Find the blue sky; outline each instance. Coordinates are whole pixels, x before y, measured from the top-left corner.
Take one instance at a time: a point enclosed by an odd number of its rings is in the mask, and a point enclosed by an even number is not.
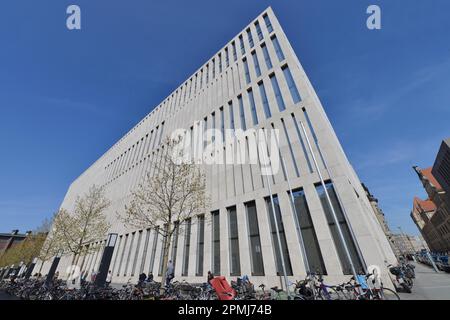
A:
[[[450,4],[449,0],[419,1],[371,1],[357,0],[335,1],[249,0],[205,1],[143,0],[125,1],[87,0],[55,1],[51,0],[29,1],[16,0],[3,3],[0,18],[0,231],[7,232],[18,227],[22,231],[32,229],[59,208],[69,184],[166,96],[255,17],[268,6],[272,6],[318,94],[351,162],[362,180],[379,200],[391,226],[395,228],[400,225],[408,232],[418,233],[409,216],[413,195],[426,196],[411,166],[415,164],[424,167],[432,165],[441,140],[450,136],[450,18]],[[69,4],[78,4],[82,11],[82,31],[68,31],[65,25],[66,9]],[[370,32],[365,26],[367,6],[371,4],[379,4],[382,10],[382,30]]]

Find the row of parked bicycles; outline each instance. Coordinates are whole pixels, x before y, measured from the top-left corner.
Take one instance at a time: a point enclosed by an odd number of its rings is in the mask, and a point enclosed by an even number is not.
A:
[[[215,277],[207,283],[197,284],[191,284],[185,281],[174,281],[161,289],[161,283],[154,281],[141,281],[136,284],[130,282],[120,287],[105,286],[99,287],[86,282],[77,289],[67,286],[65,281],[56,279],[50,282],[35,278],[27,279],[16,279],[0,282],[0,289],[16,297],[29,300],[286,300],[290,299],[295,300],[399,300],[400,298],[396,291],[385,287],[375,274],[360,275],[338,285],[328,285],[321,274],[309,273],[305,279],[290,283],[289,293],[278,287],[267,288],[264,284],[255,287],[247,276],[237,278],[229,283],[225,277]],[[406,263],[402,263],[397,266],[389,266],[389,270],[395,277],[394,282],[397,288],[410,293],[414,276],[414,266]]]

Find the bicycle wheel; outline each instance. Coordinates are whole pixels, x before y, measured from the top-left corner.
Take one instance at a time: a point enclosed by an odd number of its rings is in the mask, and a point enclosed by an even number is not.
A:
[[[341,300],[341,296],[334,288],[330,287],[325,287],[327,288],[322,288],[318,293],[318,300]]]
[[[381,296],[383,300],[400,300],[400,298],[398,294],[395,291],[388,288],[382,288],[382,289],[380,292]]]

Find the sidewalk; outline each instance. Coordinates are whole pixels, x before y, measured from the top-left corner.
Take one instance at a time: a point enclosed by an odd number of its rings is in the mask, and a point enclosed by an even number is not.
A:
[[[416,278],[414,280],[414,284],[411,294],[403,293],[399,293],[402,300],[450,300],[450,273],[440,272],[436,273],[433,268],[427,266],[420,263],[414,263],[415,267]]]

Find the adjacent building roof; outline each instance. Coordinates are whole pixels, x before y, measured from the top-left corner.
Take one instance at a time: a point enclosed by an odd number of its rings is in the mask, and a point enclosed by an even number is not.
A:
[[[435,204],[430,199],[424,200],[419,199],[421,198],[415,197],[414,198],[414,207],[422,210],[419,210],[425,212],[435,211],[437,208]]]
[[[432,168],[433,167],[428,167],[430,168],[423,169],[419,169],[423,175],[424,176],[435,186],[438,191],[442,190],[442,188],[438,181],[436,179],[431,172]]]

